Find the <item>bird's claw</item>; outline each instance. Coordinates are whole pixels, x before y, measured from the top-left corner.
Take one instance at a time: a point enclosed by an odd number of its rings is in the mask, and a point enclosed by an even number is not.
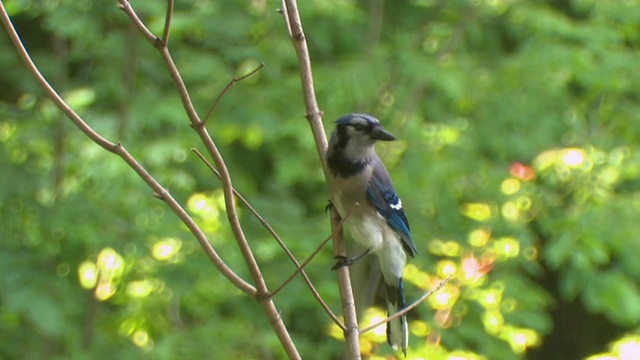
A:
[[[337,260],[335,264],[333,265],[331,269],[332,271],[336,271],[338,269],[343,267],[352,265],[355,261],[354,262],[354,258],[350,258],[346,256],[338,255],[337,255],[333,258]]]
[[[329,200],[327,206],[326,204],[324,211],[325,209],[325,214],[328,210],[329,211],[334,208],[334,206],[331,200]]]
[[[344,255],[337,255],[333,257],[337,260],[336,264],[333,265],[332,270],[333,271],[345,266],[350,266],[352,265],[370,252],[370,249],[366,249],[364,252],[356,256],[352,257],[342,256]]]

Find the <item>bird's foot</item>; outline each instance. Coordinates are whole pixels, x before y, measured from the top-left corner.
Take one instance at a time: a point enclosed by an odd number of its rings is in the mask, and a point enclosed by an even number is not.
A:
[[[334,271],[338,269],[346,266],[350,266],[352,265],[370,252],[370,249],[367,249],[367,250],[360,254],[356,256],[352,257],[337,255],[334,258],[338,261],[332,266],[331,270]]]
[[[327,206],[326,204],[324,211],[325,209],[325,213],[329,211],[334,208],[335,208],[334,205],[331,200],[329,200]]]

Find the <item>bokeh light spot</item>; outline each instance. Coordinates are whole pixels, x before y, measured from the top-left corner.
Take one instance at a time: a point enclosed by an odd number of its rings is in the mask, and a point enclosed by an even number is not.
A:
[[[517,328],[509,326],[508,328],[506,325],[504,331],[500,335],[501,338],[505,338],[509,343],[513,351],[517,353],[524,353],[527,348],[538,344],[540,340],[539,335],[533,330],[529,329]]]
[[[195,193],[191,195],[187,201],[187,210],[199,216],[198,217],[202,220],[201,228],[208,232],[216,232],[221,226],[219,218],[220,210],[224,208],[224,199],[220,192],[219,200],[216,196],[216,192],[211,193]]]
[[[520,181],[514,178],[508,178],[502,182],[500,187],[502,192],[507,195],[512,195],[518,192],[520,188]]]
[[[386,317],[386,312],[379,308],[375,307],[371,307],[366,310],[360,327],[362,328],[367,327],[384,320],[387,316]],[[382,324],[374,328],[368,332],[363,334],[362,336],[368,339],[377,343],[382,343],[386,341],[386,324]]]
[[[478,294],[477,300],[479,304],[488,309],[493,309],[498,308],[501,302],[502,298],[502,292],[498,290],[494,289],[487,289],[485,290],[481,290]]]
[[[463,205],[461,210],[464,215],[472,219],[479,221],[486,221],[490,219],[493,215],[492,207],[486,203],[468,203]]]
[[[516,203],[512,201],[508,201],[503,204],[503,205],[501,209],[501,213],[502,215],[506,220],[514,222],[518,220],[520,213],[519,209]]]
[[[530,197],[526,196],[521,196],[516,199],[516,204],[519,210],[528,210],[530,209],[532,205],[532,201]]]
[[[586,156],[585,151],[581,149],[577,148],[567,148],[562,151],[560,155],[563,163],[570,167],[577,167],[581,165],[585,162]]]
[[[499,311],[492,310],[488,310],[483,313],[482,318],[482,322],[486,331],[491,334],[495,335],[499,333],[502,328],[504,324],[504,319],[502,315]]]
[[[493,243],[493,247],[497,254],[504,257],[510,258],[519,256],[520,250],[520,245],[517,239],[510,237],[504,237],[497,240]]]
[[[108,299],[113,296],[116,292],[116,287],[112,282],[105,280],[101,278],[95,291],[95,298],[101,301],[104,301]]]
[[[640,360],[640,336],[629,336],[618,341],[614,344],[613,349],[614,353],[619,355],[620,359],[625,360]]]
[[[395,96],[391,93],[389,91],[385,91],[380,98],[380,102],[382,106],[388,107],[392,106],[395,100]]]
[[[461,252],[461,248],[459,244],[457,242],[453,241],[448,241],[444,243],[443,250],[443,254],[447,256],[452,257],[459,256]]]
[[[490,271],[493,267],[493,263],[485,260],[479,261],[474,255],[470,255],[463,258],[461,267],[462,273],[462,280],[468,283],[468,285],[479,285],[484,279],[484,275]]]
[[[481,248],[485,246],[488,242],[491,236],[491,230],[487,227],[482,227],[469,233],[467,241],[472,246]]]
[[[444,261],[439,261],[437,265],[437,269],[438,275],[442,277],[442,278],[446,278],[455,274],[457,270],[457,265],[452,261],[446,260],[442,260]]]
[[[150,281],[144,280],[138,281],[132,281],[127,284],[126,289],[126,293],[129,297],[134,298],[143,298],[148,296],[153,290],[153,285]]]
[[[428,335],[429,331],[429,325],[425,322],[421,320],[415,320],[410,323],[410,328],[412,333],[420,337],[424,337]]]
[[[86,289],[91,289],[95,287],[97,283],[98,275],[98,270],[97,265],[93,262],[89,261],[85,261],[80,264],[78,270],[79,282],[82,287]]]
[[[119,274],[123,270],[124,262],[123,258],[114,250],[110,248],[105,248],[99,253],[97,263],[98,267],[101,272]]]
[[[149,335],[145,330],[139,329],[132,334],[131,339],[133,343],[137,346],[146,350],[150,350],[153,346],[153,343]]]
[[[456,302],[460,294],[460,290],[459,287],[447,284],[438,291],[428,298],[429,303],[434,309],[451,311],[450,310]]]
[[[524,181],[530,181],[534,179],[536,175],[534,169],[528,166],[518,162],[515,162],[510,166],[509,171],[510,175],[515,178]]]
[[[154,258],[161,261],[165,261],[170,259],[176,255],[179,251],[182,245],[181,239],[177,238],[167,238],[159,241],[154,244],[152,248],[152,254]]]

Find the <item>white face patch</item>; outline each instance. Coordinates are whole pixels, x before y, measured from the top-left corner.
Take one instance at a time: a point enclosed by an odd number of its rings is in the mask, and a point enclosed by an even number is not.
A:
[[[400,198],[398,198],[398,202],[395,204],[390,204],[390,207],[395,210],[399,210],[402,209],[402,202]]]
[[[342,136],[346,135],[346,139],[340,139],[347,142],[342,151],[342,156],[347,160],[351,162],[368,162],[375,155],[374,150],[374,146],[377,140],[370,138],[370,132],[373,125],[378,124],[376,119],[369,119],[365,117],[353,116],[348,123],[342,123],[338,126],[344,127],[344,133]]]
[[[346,131],[350,139],[351,138],[352,138],[356,135],[357,131],[353,126],[347,126]]]

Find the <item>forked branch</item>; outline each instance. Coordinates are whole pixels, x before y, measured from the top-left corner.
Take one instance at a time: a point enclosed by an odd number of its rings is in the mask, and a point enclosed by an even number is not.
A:
[[[235,188],[233,193],[261,223],[278,243],[296,267],[296,270],[279,286],[274,290],[270,292],[270,296],[275,296],[281,290],[300,272],[305,282],[314,296],[323,308],[332,319],[341,329],[346,330],[345,326],[324,301],[303,269],[317,254],[335,234],[333,233],[318,246],[316,250],[312,253],[306,261],[300,264],[274,229],[270,225],[252,206]],[[196,149],[192,147],[192,150],[208,167],[220,180],[220,174],[216,168]],[[357,203],[350,211],[345,218],[334,231],[340,231],[344,222],[353,212],[358,205]]]

